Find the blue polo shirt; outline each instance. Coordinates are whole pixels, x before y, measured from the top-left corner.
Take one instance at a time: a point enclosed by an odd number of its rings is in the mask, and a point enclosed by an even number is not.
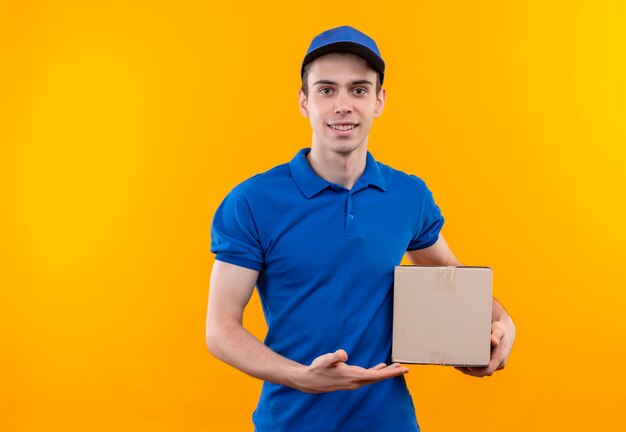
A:
[[[381,362],[389,363],[391,354],[394,267],[400,263],[405,252],[430,246],[436,242],[444,220],[430,192],[422,180],[377,162],[368,151],[365,171],[351,189],[324,180],[313,171],[306,157],[310,149],[306,148],[299,151],[291,161],[252,177],[232,189],[216,211],[213,222],[211,250],[218,260],[260,271],[257,286],[268,328],[264,343],[274,351],[297,362],[308,365],[318,356],[343,348],[349,355],[348,364],[369,368]],[[257,432],[276,431],[302,432],[339,431],[399,432],[419,430],[412,401],[403,376],[351,390],[310,395],[285,386],[265,382],[253,419]]]

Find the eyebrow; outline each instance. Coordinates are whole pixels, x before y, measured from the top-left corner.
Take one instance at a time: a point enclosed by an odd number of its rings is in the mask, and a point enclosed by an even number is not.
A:
[[[364,80],[359,80],[353,81],[349,84],[354,85],[360,85],[367,84],[373,87],[373,83],[368,80],[362,79]],[[331,85],[338,85],[338,83],[333,81],[327,80],[320,80],[316,82],[312,85],[324,84]]]

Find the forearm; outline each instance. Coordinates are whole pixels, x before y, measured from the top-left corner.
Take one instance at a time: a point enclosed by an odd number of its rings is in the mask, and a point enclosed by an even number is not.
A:
[[[207,345],[210,351],[215,357],[253,377],[274,383],[296,388],[298,387],[298,376],[302,373],[303,365],[288,359],[276,353],[261,342],[238,322],[235,320],[213,325],[207,333]]]

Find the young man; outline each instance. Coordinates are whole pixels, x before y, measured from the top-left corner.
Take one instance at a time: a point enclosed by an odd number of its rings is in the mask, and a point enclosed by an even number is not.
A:
[[[440,233],[444,220],[424,181],[375,161],[367,149],[370,127],[385,107],[384,72],[385,64],[373,39],[353,28],[344,26],[326,31],[314,38],[301,66],[302,87],[299,91],[300,112],[310,120],[313,133],[311,148],[301,149],[291,161],[249,179],[234,188],[216,211],[212,228],[212,250],[217,256],[212,272],[207,319],[207,344],[211,354],[246,373],[265,381],[253,419],[258,432],[273,431],[419,431],[414,409],[403,375],[409,370],[398,364],[389,364],[391,349],[393,272],[405,253],[413,263],[436,265],[460,265]],[[457,368],[464,373],[482,378],[505,366],[515,335],[515,324],[494,298],[493,308],[491,364],[485,368]],[[242,314],[256,284],[269,328],[263,344],[242,327]]]

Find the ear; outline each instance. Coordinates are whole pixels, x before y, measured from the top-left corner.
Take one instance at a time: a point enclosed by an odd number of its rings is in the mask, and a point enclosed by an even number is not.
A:
[[[298,89],[299,106],[300,110],[300,111],[305,118],[309,118],[308,102],[307,97],[301,89]]]
[[[386,89],[382,88],[377,96],[376,104],[376,108],[374,114],[374,118],[375,118],[379,117],[382,113],[384,109],[386,98]]]

